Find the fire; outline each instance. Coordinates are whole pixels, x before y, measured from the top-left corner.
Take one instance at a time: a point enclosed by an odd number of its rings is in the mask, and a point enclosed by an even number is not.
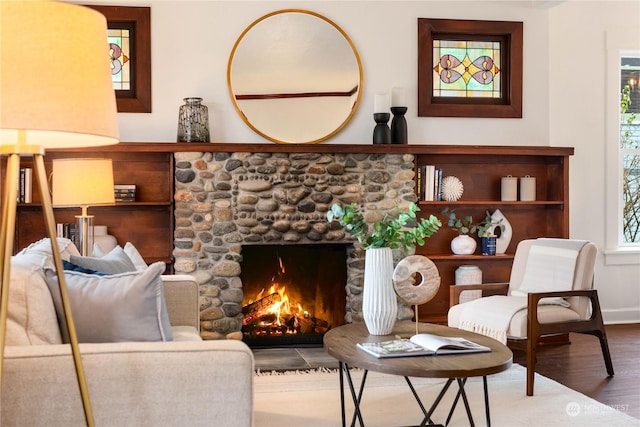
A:
[[[300,303],[292,302],[285,283],[286,270],[281,258],[278,258],[279,268],[278,273],[272,277],[269,289],[263,288],[252,300],[243,307],[243,326],[250,326],[256,331],[269,331],[264,334],[275,335],[284,335],[301,333],[307,333],[308,326],[311,318],[309,311],[304,309]]]
[[[275,320],[270,322],[268,315],[261,324],[273,324],[281,327],[286,322],[290,322],[291,316],[301,316],[308,317],[309,313],[298,303],[292,303],[286,290],[286,286],[282,286],[276,283],[271,285],[268,291],[261,290],[252,302],[261,300],[268,296],[273,302],[266,306],[261,308],[262,315],[267,314],[275,315]],[[245,318],[245,324],[249,319]]]

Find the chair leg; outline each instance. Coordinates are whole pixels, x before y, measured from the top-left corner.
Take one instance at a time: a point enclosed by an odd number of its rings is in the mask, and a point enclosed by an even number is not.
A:
[[[591,299],[592,303],[592,308],[594,315],[594,319],[596,323],[596,330],[591,333],[599,338],[599,339],[605,364],[608,376],[614,376],[614,371],[606,335],[606,332],[602,316],[597,291],[594,291],[594,295]]]
[[[534,380],[535,376],[536,354],[537,351],[536,346],[536,340],[528,336],[527,345],[527,367],[526,392],[527,396],[533,396],[534,392]]]
[[[603,329],[599,336],[602,352],[608,376],[614,376],[614,371],[610,353],[607,339],[606,334]]]
[[[534,295],[530,293],[528,296],[527,313],[527,340],[526,344],[527,354],[527,371],[526,392],[527,396],[533,396],[534,392],[534,388],[535,368],[537,356],[537,348],[540,337],[540,334],[537,309],[537,302]]]
[[[605,330],[603,325],[601,329],[597,329],[592,331],[584,332],[582,333],[589,334],[595,336],[599,339],[604,360],[608,376],[614,376],[614,371],[611,357],[608,345],[608,342]]]

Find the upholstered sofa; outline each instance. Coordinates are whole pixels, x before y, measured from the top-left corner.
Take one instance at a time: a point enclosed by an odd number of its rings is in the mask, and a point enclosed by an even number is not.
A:
[[[252,426],[254,355],[243,342],[235,340],[202,341],[199,334],[198,286],[191,276],[160,276],[161,282],[163,302],[154,305],[167,312],[171,330],[164,335],[172,341],[128,341],[120,336],[119,342],[105,342],[82,331],[85,324],[74,315],[74,323],[83,337],[93,342],[81,342],[79,346],[96,426]],[[13,257],[12,263],[6,343],[0,401],[0,426],[84,426],[85,420],[70,345],[63,343],[50,284],[51,257],[45,248],[51,244],[45,239]],[[149,274],[143,271],[110,275],[101,279],[118,290],[110,294],[122,293],[121,279]],[[78,279],[99,280],[88,272],[65,272],[72,300]],[[64,259],[69,259],[69,253],[78,252],[66,239],[57,239]],[[108,322],[98,314],[98,330]],[[136,299],[129,294],[126,299]]]

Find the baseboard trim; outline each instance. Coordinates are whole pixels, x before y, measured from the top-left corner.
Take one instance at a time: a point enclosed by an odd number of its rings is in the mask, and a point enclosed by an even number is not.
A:
[[[614,309],[602,310],[603,319],[605,324],[619,324],[640,323],[640,308],[632,308],[628,309]]]

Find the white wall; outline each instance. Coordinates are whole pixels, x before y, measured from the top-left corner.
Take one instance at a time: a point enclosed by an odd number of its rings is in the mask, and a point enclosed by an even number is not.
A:
[[[178,1],[150,0],[137,2],[122,0],[98,0],[90,3],[151,7],[152,35],[152,82],[153,112],[149,114],[120,114],[121,141],[175,141],[178,109],[184,97],[199,96],[209,108],[212,141],[232,144],[268,142],[249,129],[238,116],[229,97],[226,80],[227,62],[235,41],[245,27],[266,13],[288,8],[303,8],[323,14],[345,30],[351,37],[360,54],[364,69],[364,92],[361,104],[352,121],[342,132],[322,144],[370,144],[374,125],[372,118],[374,93],[402,85],[407,90],[409,143],[414,144],[547,145],[576,147],[576,154],[571,160],[571,237],[593,240],[604,248],[604,146],[604,48],[604,29],[622,23],[639,26],[640,14],[637,0],[624,2],[596,1],[540,2],[550,8],[536,7],[535,1],[252,1]],[[523,119],[417,118],[417,17],[524,21]],[[599,258],[596,285],[600,292],[606,318],[612,321],[640,320],[640,266],[606,266]]]
[[[549,10],[550,34],[549,64],[550,82],[549,91],[550,145],[575,146],[575,153],[570,162],[570,233],[572,237],[587,239],[596,242],[601,250],[596,267],[596,285],[598,289],[606,321],[611,322],[640,321],[640,265],[606,265],[602,252],[605,248],[605,94],[606,62],[605,31],[640,27],[640,1],[569,1]]]
[[[269,142],[250,130],[238,116],[229,97],[226,80],[227,62],[234,43],[243,30],[255,20],[267,13],[286,8],[303,8],[323,14],[345,30],[351,37],[361,57],[364,71],[363,95],[361,105],[350,124],[326,144],[370,144],[372,140],[374,92],[391,90],[392,86],[403,86],[407,89],[409,142],[415,144],[484,144],[507,145],[548,145],[548,75],[546,66],[547,52],[547,10],[531,8],[528,1],[509,7],[500,2],[400,1],[174,1],[155,0],[135,2],[120,0],[99,0],[85,3],[118,5],[150,5],[152,26],[152,114],[120,114],[121,141],[175,141],[178,110],[184,97],[199,96],[209,108],[212,140],[216,142],[243,143]],[[486,19],[524,21],[525,71],[523,119],[417,118],[417,21],[419,17],[466,19]]]

